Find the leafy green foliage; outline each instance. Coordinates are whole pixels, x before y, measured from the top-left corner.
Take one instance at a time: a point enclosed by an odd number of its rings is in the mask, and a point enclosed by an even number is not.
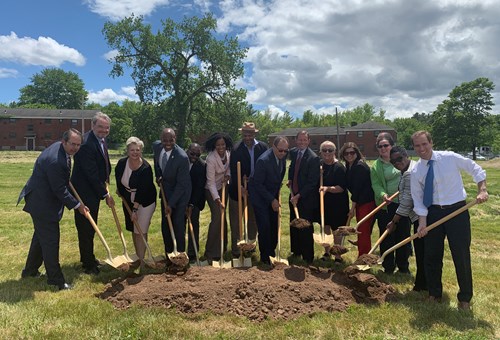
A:
[[[438,149],[451,149],[459,151],[472,151],[474,160],[476,157],[476,148],[486,142],[483,126],[484,127],[494,103],[491,93],[494,89],[494,84],[487,78],[478,78],[470,82],[465,82],[453,89],[446,100],[439,104],[432,117],[432,130],[434,143]]]
[[[117,50],[118,54],[113,61],[112,76],[123,76],[124,66],[131,67],[137,93],[142,103],[159,105],[162,109],[160,116],[171,123],[170,127],[176,128],[178,142],[184,145],[189,128],[188,123],[196,120],[192,115],[204,108],[205,101],[196,99],[207,96],[213,102],[228,106],[232,105],[225,102],[228,98],[234,101],[234,97],[224,95],[235,90],[234,81],[243,75],[243,65],[242,61],[246,54],[246,49],[240,47],[237,38],[226,37],[221,40],[215,39],[216,20],[210,13],[204,16],[186,18],[179,24],[168,18],[162,22],[162,28],[154,35],[150,25],[144,23],[142,17],[130,16],[116,23],[106,22],[103,31],[109,46]]]
[[[40,104],[49,106],[50,108],[63,109],[81,109],[83,104],[87,99],[88,92],[84,89],[84,83],[75,72],[65,72],[65,70],[54,68],[43,69],[40,74],[35,74],[31,79],[32,84],[26,86],[20,89],[20,97],[17,106],[30,108],[41,108]]]

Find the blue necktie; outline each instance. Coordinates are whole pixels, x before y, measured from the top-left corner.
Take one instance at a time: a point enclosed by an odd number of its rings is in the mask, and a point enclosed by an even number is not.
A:
[[[162,172],[164,172],[166,168],[169,158],[167,154],[168,153],[164,153],[162,159]]]
[[[427,208],[431,206],[433,202],[432,203],[433,197],[433,183],[434,177],[433,164],[434,160],[429,160],[428,163],[428,169],[427,174],[425,179],[424,190],[423,202],[424,204]]]

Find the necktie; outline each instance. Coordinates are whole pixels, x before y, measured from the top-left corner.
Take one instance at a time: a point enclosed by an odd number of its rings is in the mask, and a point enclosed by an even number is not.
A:
[[[67,159],[67,165],[70,172],[71,172],[71,158],[68,154]]]
[[[433,164],[434,160],[429,160],[428,163],[428,169],[427,174],[425,179],[424,190],[423,202],[424,204],[427,208],[431,206],[433,202],[433,183],[434,177]]]
[[[106,182],[110,183],[109,182],[109,176],[110,172],[109,163],[109,155],[107,146],[104,138],[102,139],[101,140],[101,146],[102,148],[105,161],[106,173]]]
[[[294,173],[293,179],[292,188],[294,194],[297,194],[299,190],[298,183],[298,174],[301,162],[302,156],[302,151],[299,151],[297,157],[295,164]]]
[[[167,165],[168,159],[169,158],[166,152],[163,155],[162,160],[162,164],[161,162],[162,168],[162,172],[164,172]]]

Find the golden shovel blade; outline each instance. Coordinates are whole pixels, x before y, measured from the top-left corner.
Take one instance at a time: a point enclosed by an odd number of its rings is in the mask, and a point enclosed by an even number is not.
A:
[[[334,239],[333,235],[327,235],[325,234],[322,238],[322,235],[320,234],[315,233],[313,236],[314,241],[324,247],[329,246],[334,243]]]

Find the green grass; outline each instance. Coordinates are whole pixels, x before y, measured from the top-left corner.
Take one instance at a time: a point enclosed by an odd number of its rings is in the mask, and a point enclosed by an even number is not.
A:
[[[97,277],[82,275],[80,270],[77,238],[72,212],[66,211],[61,223],[61,262],[66,279],[76,286],[73,291],[55,292],[47,286],[44,279],[20,279],[33,231],[31,219],[16,203],[19,192],[31,173],[34,160],[39,153],[0,152],[0,233],[2,261],[0,275],[0,338],[100,339],[179,338],[353,338],[384,339],[388,338],[451,339],[481,339],[500,338],[498,310],[500,306],[500,277],[498,267],[500,256],[500,237],[498,233],[500,222],[500,161],[480,162],[488,173],[489,202],[471,209],[472,223],[472,261],[474,280],[473,315],[456,311],[456,293],[458,289],[449,250],[445,254],[443,279],[445,296],[443,304],[431,305],[423,302],[425,295],[410,291],[413,282],[397,275],[389,276],[373,272],[382,279],[392,283],[401,297],[395,301],[378,306],[354,305],[342,313],[319,313],[290,321],[268,321],[257,324],[231,315],[223,317],[208,314],[185,316],[172,310],[135,307],[125,310],[115,310],[111,304],[95,297],[109,281],[120,276],[119,272],[108,267]],[[118,238],[110,210],[102,204],[99,225],[115,256],[121,252],[121,244]],[[156,212],[150,231],[150,241],[153,252],[159,255],[163,248],[160,227],[160,214]],[[289,254],[288,220],[288,206],[284,204],[282,248],[282,257]],[[207,207],[202,214],[202,234],[201,247],[203,253],[209,217]],[[469,198],[475,197],[476,187],[469,176],[464,176]],[[105,258],[105,251],[96,236],[96,256]],[[352,250],[345,257],[349,263],[357,256]],[[129,249],[133,249],[131,237],[126,233]],[[282,192],[283,203],[287,201],[287,189]],[[316,255],[320,257],[322,250],[316,246]],[[376,227],[372,238],[379,236]],[[113,158],[115,163],[118,157],[117,153]],[[411,257],[413,273],[415,268]]]

